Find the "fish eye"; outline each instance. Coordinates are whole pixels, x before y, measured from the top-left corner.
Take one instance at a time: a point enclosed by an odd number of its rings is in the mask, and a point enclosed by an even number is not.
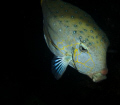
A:
[[[81,52],[87,52],[87,48],[86,50],[83,46],[80,46],[79,48]]]

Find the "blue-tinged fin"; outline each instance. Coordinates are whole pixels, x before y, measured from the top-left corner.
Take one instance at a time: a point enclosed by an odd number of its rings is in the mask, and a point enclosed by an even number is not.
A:
[[[69,63],[72,59],[72,57],[70,56],[59,57],[55,56],[52,61],[52,72],[55,77],[57,80],[61,78],[61,77],[65,71]]]

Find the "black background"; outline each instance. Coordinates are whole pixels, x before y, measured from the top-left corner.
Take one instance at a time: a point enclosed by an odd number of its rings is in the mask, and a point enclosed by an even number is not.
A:
[[[85,11],[91,15],[99,26],[104,30],[108,37],[110,41],[110,45],[108,49],[107,56],[107,64],[109,71],[108,76],[107,74],[107,79],[101,82],[97,83],[93,83],[91,79],[84,75],[79,73],[75,69],[68,67],[63,77],[59,80],[55,80],[51,72],[51,61],[54,55],[50,51],[47,46],[44,40],[43,33],[43,23],[42,11],[39,0],[31,0],[23,3],[24,5],[24,10],[22,10],[22,15],[24,19],[24,49],[23,51],[24,55],[21,63],[20,64],[21,68],[17,67],[15,72],[11,70],[3,72],[4,80],[2,84],[4,94],[3,97],[7,100],[3,103],[8,104],[12,103],[17,105],[19,103],[22,105],[48,105],[52,104],[53,105],[77,104],[97,104],[101,103],[102,104],[106,103],[110,104],[111,103],[115,104],[116,103],[120,103],[119,99],[120,95],[120,51],[119,53],[120,45],[120,10],[119,6],[120,6],[119,2],[112,0],[113,1],[107,0],[95,0],[97,1],[91,0],[63,0],[77,6]]]

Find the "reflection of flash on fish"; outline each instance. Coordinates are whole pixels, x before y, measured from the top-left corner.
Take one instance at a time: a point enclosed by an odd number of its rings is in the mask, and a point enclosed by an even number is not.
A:
[[[44,29],[44,37],[48,47],[55,56],[52,61],[52,72],[57,80],[58,79],[64,74],[64,73],[68,65],[74,68],[79,72],[89,76],[94,82],[97,82],[106,79],[106,75],[108,71],[106,63],[106,55],[107,49],[109,45],[109,41],[105,34],[99,27],[92,18],[91,16],[84,11],[70,4],[71,3],[64,2],[61,0],[41,0],[41,4],[43,13],[44,23],[43,21]],[[109,51],[113,53],[115,51]]]

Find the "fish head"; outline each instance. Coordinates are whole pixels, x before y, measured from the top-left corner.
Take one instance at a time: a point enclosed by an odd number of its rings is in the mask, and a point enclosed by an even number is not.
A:
[[[98,82],[107,78],[106,75],[108,72],[106,61],[106,54],[109,43],[108,39],[107,39],[106,35],[100,36],[96,36],[98,37],[96,39],[94,35],[87,37],[87,41],[84,39],[86,39],[86,35],[84,38],[84,36],[80,36],[80,44],[75,46],[73,57],[73,61],[76,68],[79,72],[89,76],[93,81],[94,82]],[[102,37],[104,36],[104,38]]]

